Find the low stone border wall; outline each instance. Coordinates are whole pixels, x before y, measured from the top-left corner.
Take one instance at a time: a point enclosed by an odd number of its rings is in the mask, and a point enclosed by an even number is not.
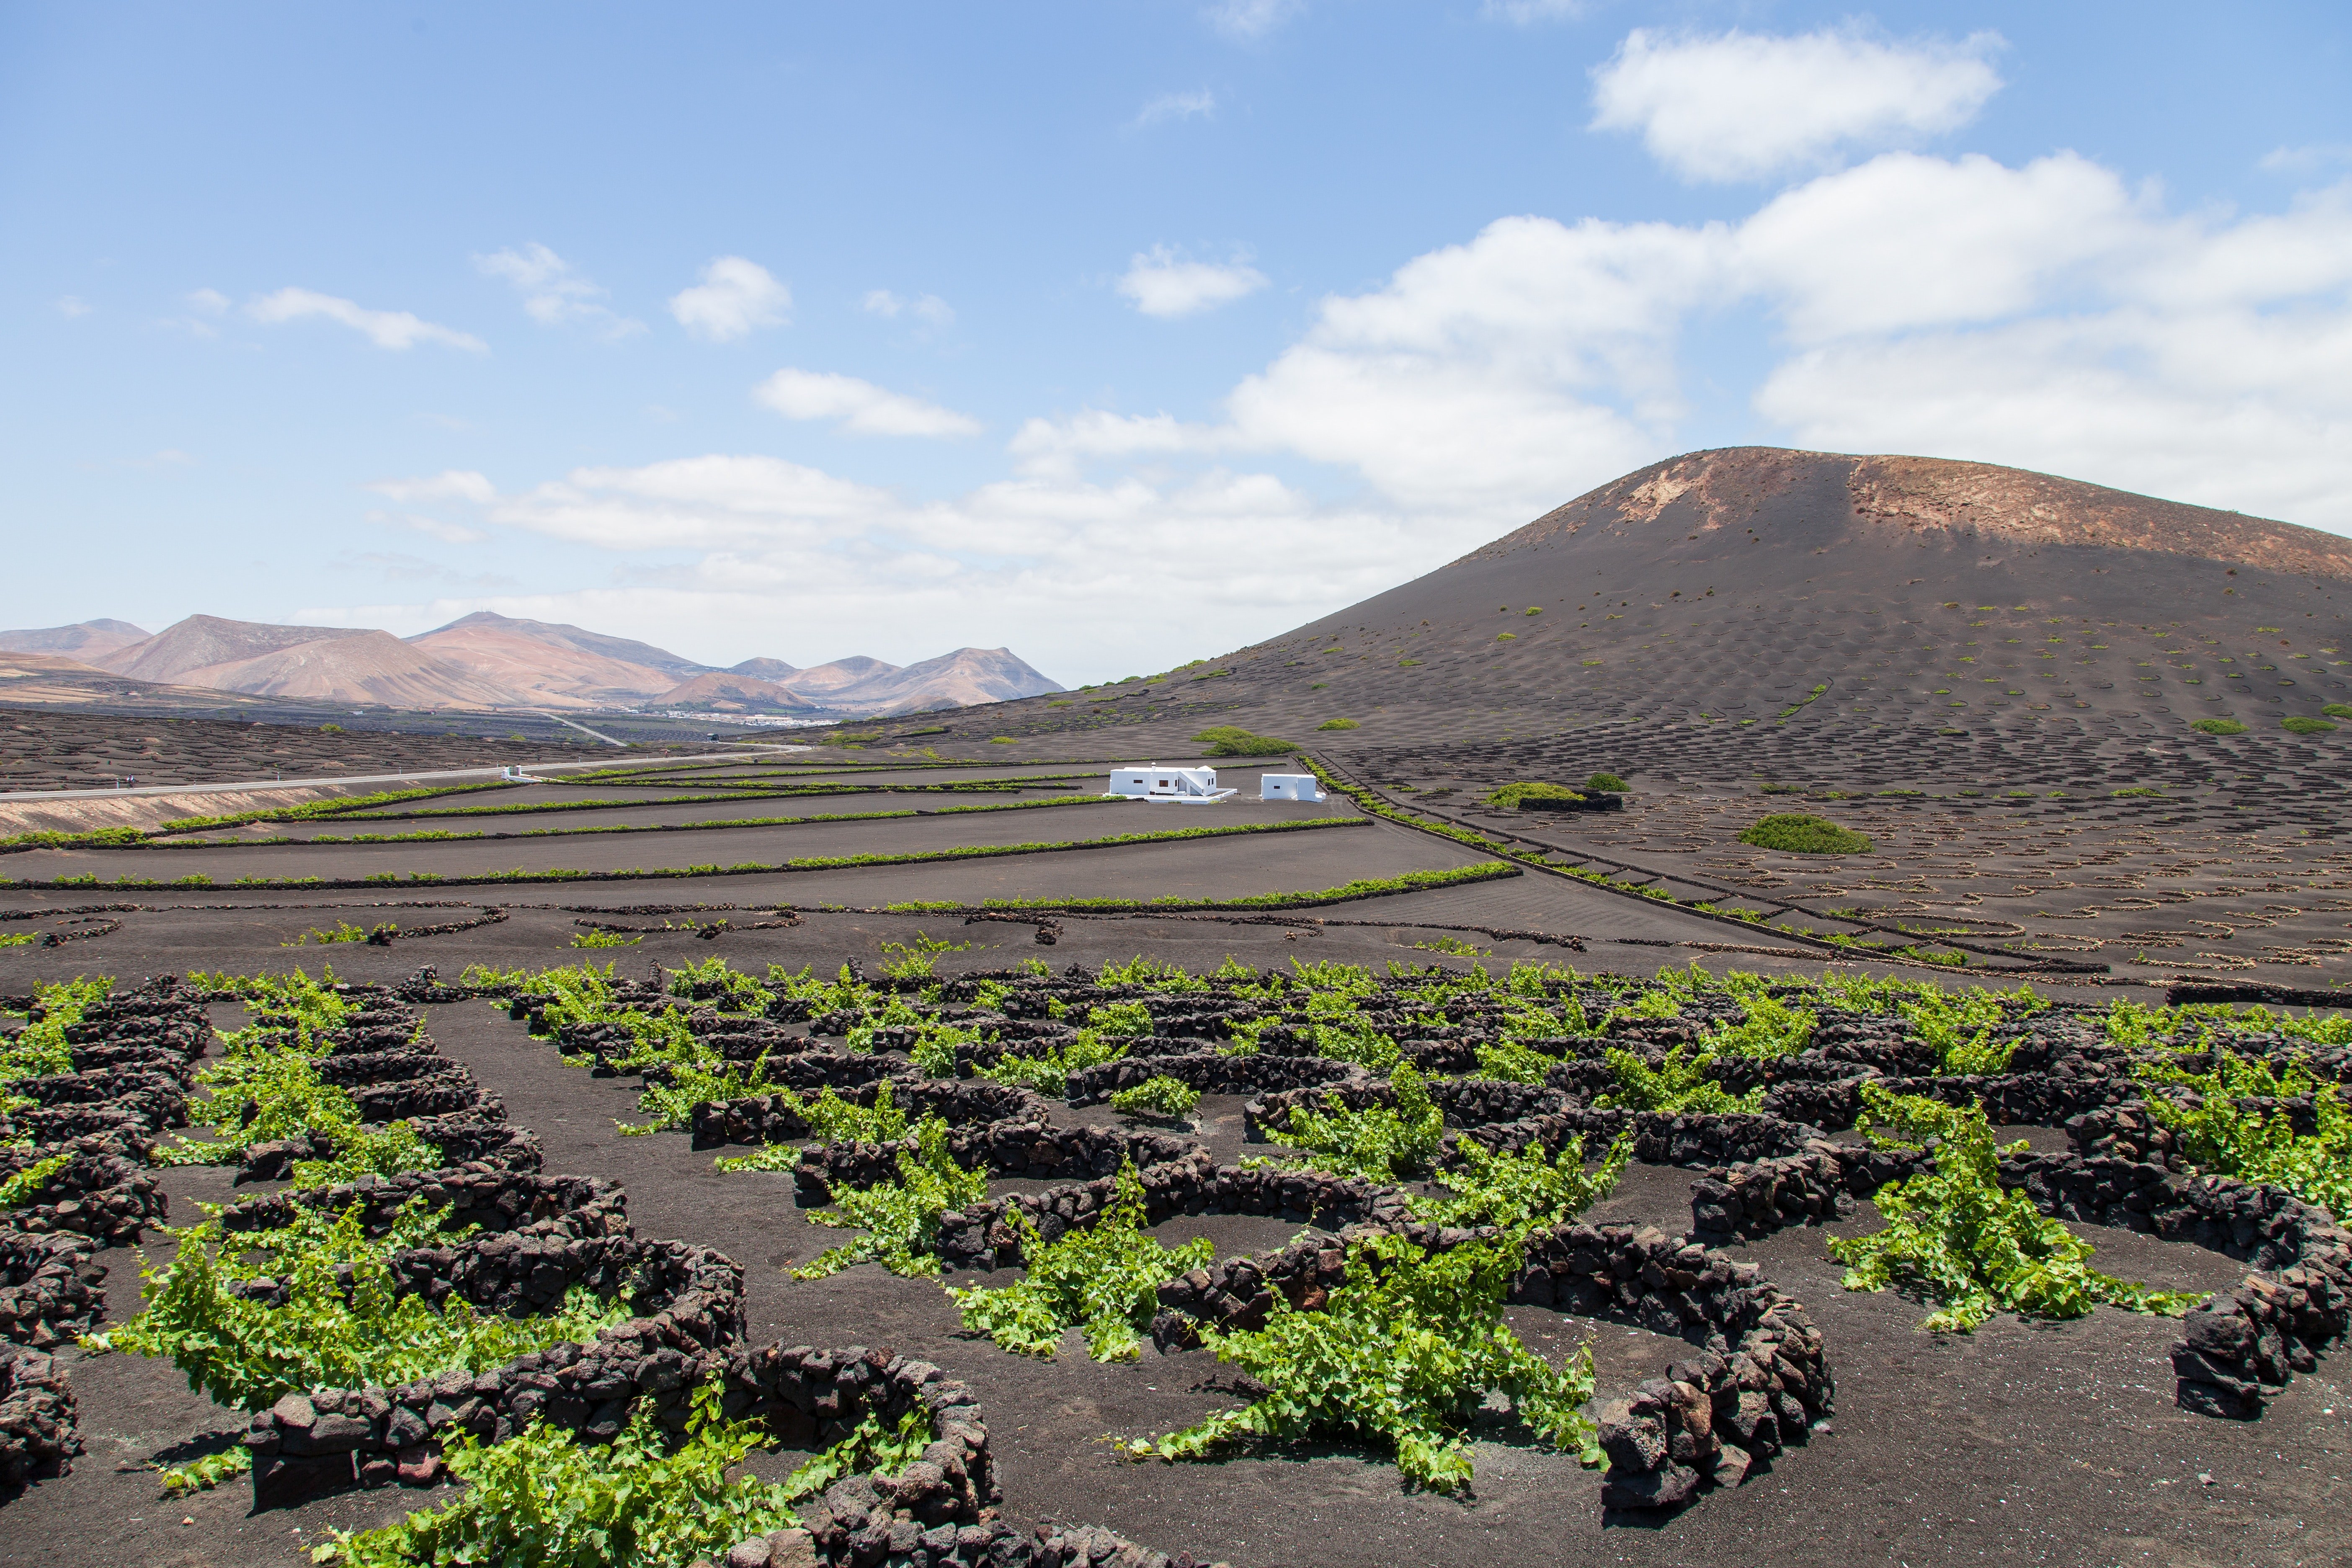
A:
[[[70,1153],[70,1163],[45,1178],[6,1217],[19,1230],[34,1234],[69,1232],[91,1237],[101,1246],[134,1245],[143,1226],[162,1225],[168,1207],[157,1177],[138,1162],[124,1156],[120,1139],[101,1137],[80,1140],[68,1147],[0,1152],[0,1182],[60,1153]]]
[[[83,1447],[77,1432],[76,1402],[67,1373],[47,1352],[0,1343],[0,1493],[16,1490],[33,1479],[65,1474]]]
[[[540,1175],[477,1163],[427,1173],[408,1173],[339,1185],[257,1195],[225,1205],[220,1215],[225,1231],[239,1232],[276,1228],[290,1223],[298,1208],[340,1213],[358,1205],[361,1225],[371,1235],[383,1233],[395,1211],[419,1198],[428,1207],[447,1209],[445,1224],[452,1229],[473,1225],[490,1234],[521,1231],[575,1237],[629,1235],[624,1192],[617,1184],[599,1177]]]
[[[256,1507],[277,1507],[341,1485],[429,1484],[438,1477],[437,1443],[455,1429],[499,1442],[517,1434],[535,1413],[598,1441],[616,1435],[638,1396],[652,1395],[666,1424],[683,1427],[692,1385],[742,1333],[740,1267],[709,1248],[615,1237],[563,1238],[507,1233],[454,1247],[406,1249],[389,1259],[396,1291],[440,1304],[455,1294],[484,1310],[511,1314],[551,1310],[575,1284],[609,1295],[631,1289],[642,1317],[600,1331],[593,1342],[559,1344],[478,1375],[457,1371],[400,1387],[289,1394],[254,1416],[243,1441],[255,1456],[253,1480]],[[260,1279],[247,1283],[249,1295],[267,1301],[282,1298],[286,1287]]]
[[[88,1237],[69,1233],[36,1234],[12,1229],[0,1231],[0,1345],[11,1342],[47,1349],[89,1331],[103,1312],[102,1289],[106,1269],[90,1258],[96,1245]]]
[[[1668,1378],[1644,1382],[1629,1399],[1607,1402],[1600,1408],[1601,1442],[1611,1461],[1602,1489],[1603,1509],[1654,1510],[1679,1507],[1706,1487],[1737,1483],[1786,1445],[1805,1443],[1813,1426],[1833,1411],[1834,1384],[1823,1357],[1822,1337],[1800,1306],[1751,1265],[1710,1249],[1691,1237],[1669,1237],[1653,1227],[1571,1224],[1531,1239],[1510,1300],[1582,1312],[1683,1337],[1701,1352],[1671,1367]]]
[[[1182,1158],[1139,1169],[1149,1226],[1180,1215],[1210,1213],[1257,1215],[1337,1226],[1366,1221],[1402,1199],[1362,1181],[1344,1181],[1317,1173],[1214,1165],[1204,1150],[1194,1148]],[[1034,1193],[993,1198],[941,1215],[935,1246],[945,1267],[986,1269],[1020,1263],[1024,1234],[1010,1221],[1016,1212],[1027,1217],[1045,1242],[1096,1222],[1116,1199],[1116,1177],[1105,1177]]]
[[[984,1081],[925,1079],[914,1076],[903,1059],[826,1052],[856,1074],[845,1084],[819,1076],[807,1089],[833,1088],[839,1098],[870,1108],[877,1100],[881,1082],[890,1082],[894,1104],[911,1117],[936,1114],[953,1128],[1010,1121],[1042,1122],[1051,1110],[1051,1103],[1032,1090]],[[814,1136],[797,1097],[788,1094],[769,1094],[730,1100],[696,1102],[689,1110],[690,1146],[696,1149],[792,1142]],[[804,1058],[814,1068],[817,1064],[814,1056]]]
[[[1654,1227],[1570,1223],[1529,1238],[1509,1301],[1570,1310],[1685,1339],[1696,1352],[1624,1398],[1600,1406],[1601,1441],[1611,1460],[1601,1493],[1604,1510],[1650,1510],[1680,1508],[1706,1487],[1736,1484],[1833,1412],[1834,1384],[1823,1358],[1822,1337],[1801,1307],[1751,1265],[1710,1249],[1691,1237],[1668,1237]],[[1378,1220],[1329,1237],[1307,1238],[1262,1257],[1228,1258],[1161,1285],[1151,1332],[1161,1350],[1197,1345],[1204,1325],[1227,1331],[1262,1328],[1278,1294],[1297,1310],[1318,1310],[1344,1277],[1348,1246],[1376,1230],[1394,1231],[1427,1250],[1444,1251],[1495,1233],[1412,1223],[1392,1195]]]
[[[1184,1159],[1199,1148],[1192,1141],[1149,1131],[1090,1127],[1051,1127],[1040,1120],[1021,1119],[954,1128],[948,1140],[949,1156],[966,1169],[983,1169],[995,1177],[1045,1180],[1111,1177],[1130,1160],[1141,1169]],[[888,1145],[867,1141],[829,1142],[803,1148],[793,1169],[796,1201],[804,1207],[830,1204],[835,1186],[866,1187],[895,1176],[898,1154],[916,1149],[912,1137]]]
[[[2172,1351],[2177,1404],[2200,1413],[2245,1419],[2258,1418],[2267,1399],[2352,1331],[2352,1236],[2326,1211],[2275,1188],[2216,1175],[2191,1176],[2152,1163],[2102,1153],[2042,1152],[2003,1158],[1999,1168],[2002,1186],[2025,1191],[2041,1212],[2062,1219],[2126,1228],[2200,1246],[2252,1265],[2254,1270],[2234,1292],[2213,1295],[2187,1317],[2183,1340]],[[1795,1156],[1716,1170],[1693,1189],[1695,1230],[1703,1235],[1758,1237],[1787,1225],[1829,1220],[1927,1161],[1908,1152],[1858,1150],[1822,1142]],[[2113,1126],[2111,1119],[2078,1118],[2077,1136]]]

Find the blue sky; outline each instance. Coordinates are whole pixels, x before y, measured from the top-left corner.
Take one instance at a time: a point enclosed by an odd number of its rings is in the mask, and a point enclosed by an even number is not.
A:
[[[2352,23],[2340,6],[1649,5],[1244,3],[735,7],[0,5],[0,416],[9,468],[5,625],[120,616],[155,628],[188,613],[421,630],[484,606],[643,637],[702,660],[923,658],[960,644],[1008,645],[1064,681],[1092,680],[1253,641],[1419,574],[1619,473],[1685,448],[1752,442],[2004,461],[2352,533]]]

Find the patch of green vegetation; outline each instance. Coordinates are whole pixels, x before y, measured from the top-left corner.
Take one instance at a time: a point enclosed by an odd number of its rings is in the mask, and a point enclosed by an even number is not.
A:
[[[1498,633],[1496,641],[1517,640],[1517,634],[1508,632]]]
[[[1785,853],[1828,855],[1866,853],[1874,847],[1867,837],[1842,827],[1820,816],[1797,813],[1780,813],[1765,816],[1739,835],[1740,843]]]
[[[1886,1223],[1879,1232],[1829,1242],[1831,1256],[1850,1267],[1843,1282],[1848,1290],[1881,1290],[1897,1285],[1941,1304],[1920,1326],[1932,1332],[1969,1332],[2000,1310],[2042,1319],[2079,1319],[2103,1301],[2133,1311],[2179,1316],[2204,1299],[2204,1292],[2164,1292],[2103,1275],[2087,1265],[2095,1249],[2057,1220],[2042,1216],[2026,1191],[2002,1189],[1997,1168],[2000,1155],[2024,1151],[2026,1142],[1997,1146],[1982,1107],[1954,1108],[1919,1097],[1896,1096],[1865,1080],[1860,1091],[1866,1109],[1857,1126],[1876,1149],[1934,1150],[1935,1169],[1886,1185],[1872,1200]]]
[[[1412,944],[1417,950],[1429,951],[1469,958],[1491,956],[1491,950],[1483,949],[1471,942],[1459,938],[1442,936],[1416,942]]]
[[[884,973],[894,980],[919,980],[933,977],[937,957],[942,953],[969,951],[975,942],[932,939],[919,930],[914,942],[910,944],[885,941],[879,944],[882,952],[891,956],[883,965]]]
[[[1685,1061],[1685,1047],[1675,1047],[1654,1070],[1633,1052],[1611,1047],[1603,1055],[1618,1087],[1612,1091],[1596,1098],[1595,1109],[1619,1109],[1677,1114],[1737,1114],[1756,1112],[1764,1091],[1761,1086],[1741,1096],[1729,1093],[1704,1073],[1715,1058],[1709,1052]]]
[[[1519,1266],[1518,1249],[1482,1241],[1432,1257],[1399,1235],[1381,1235],[1350,1247],[1345,1278],[1322,1311],[1298,1311],[1277,1293],[1265,1328],[1241,1331],[1204,1330],[1202,1337],[1221,1361],[1240,1368],[1265,1392],[1255,1402],[1152,1441],[1135,1440],[1121,1447],[1132,1458],[1197,1460],[1264,1444],[1328,1436],[1392,1448],[1407,1484],[1448,1492],[1467,1489],[1474,1473],[1468,1433],[1491,1392],[1510,1399],[1520,1420],[1547,1446],[1597,1461],[1592,1422],[1579,1412],[1595,1387],[1589,1347],[1559,1370],[1522,1345],[1502,1317],[1502,1296]]]
[[[2326,720],[2296,715],[2284,718],[2281,721],[2282,728],[2295,734],[2315,734],[2334,731],[2337,728],[2336,724]]]
[[[590,1443],[535,1417],[519,1435],[492,1445],[462,1431],[443,1457],[465,1489],[447,1504],[356,1535],[334,1529],[331,1540],[310,1550],[313,1563],[352,1568],[454,1568],[472,1564],[542,1565],[546,1568],[660,1568],[723,1557],[730,1544],[791,1526],[795,1504],[851,1474],[899,1472],[914,1462],[933,1437],[929,1421],[919,1405],[888,1430],[871,1414],[846,1437],[803,1464],[782,1483],[764,1483],[741,1468],[745,1458],[772,1441],[759,1425],[724,1418],[722,1384],[716,1379],[696,1390],[683,1438],[672,1438],[656,1421],[654,1400],[639,1400],[619,1436],[609,1444]]]
[[[1324,721],[1317,726],[1318,731],[1342,731],[1352,730],[1360,727],[1358,721],[1345,718],[1336,718]]]
[[[2325,716],[2339,719],[2352,719],[2352,704],[2339,703],[2331,703],[2324,706],[2321,711]]]
[[[1612,773],[1597,772],[1590,775],[1583,787],[1591,791],[1616,794],[1628,793],[1631,785],[1622,777]]]
[[[2161,1095],[2147,1096],[2147,1108],[2156,1120],[2179,1135],[2184,1156],[2199,1169],[2285,1189],[2342,1218],[2352,1215],[2352,1113],[2343,1105],[2338,1084],[2320,1080],[2299,1063],[2280,1073],[2266,1063],[2216,1047],[2209,1071],[2194,1073],[2167,1063],[2135,1063],[2134,1075],[2145,1081],[2193,1090],[2197,1098],[2192,1105]],[[2284,1100],[2309,1099],[2315,1130],[2309,1135],[2297,1135]],[[2271,1101],[2267,1115],[2260,1106],[2243,1101]]]
[[[1255,756],[1285,754],[1294,750],[1292,743],[1277,738],[1257,735],[1239,726],[1225,725],[1212,727],[1193,736],[1193,740],[1202,742],[1211,756]]]
[[[2240,734],[2247,731],[2248,726],[2239,721],[2228,719],[2203,719],[2191,721],[2189,726],[2192,730],[2217,736]]]
[[[1024,1279],[1009,1288],[948,1288],[961,1314],[964,1328],[1017,1353],[1051,1358],[1069,1328],[1079,1328],[1094,1361],[1131,1361],[1139,1357],[1140,1335],[1157,1308],[1157,1287],[1214,1259],[1214,1243],[1202,1237],[1170,1249],[1148,1232],[1148,1205],[1141,1183],[1130,1161],[1118,1172],[1114,1200],[1093,1225],[1071,1228],[1053,1243],[1045,1242],[1024,1213],[1015,1208],[1009,1216],[1023,1240]]]
[[[635,945],[643,940],[642,935],[625,936],[619,933],[591,930],[575,932],[571,939],[570,945],[576,949],[614,948]]]
[[[1485,797],[1488,804],[1509,809],[1517,809],[1527,800],[1583,801],[1586,797],[1577,791],[1558,784],[1521,782],[1508,784]]]
[[[285,1394],[319,1388],[392,1385],[451,1371],[481,1372],[555,1343],[585,1340],[633,1315],[626,1299],[603,1300],[575,1286],[558,1311],[544,1317],[511,1318],[479,1313],[454,1291],[437,1310],[417,1294],[397,1295],[389,1259],[398,1250],[446,1239],[437,1215],[414,1199],[392,1226],[373,1237],[362,1228],[357,1203],[341,1215],[299,1207],[289,1226],[225,1238],[216,1218],[171,1233],[177,1245],[170,1264],[142,1263],[146,1307],[137,1317],[84,1341],[92,1347],[171,1360],[194,1389],[231,1408],[260,1410]],[[283,1300],[251,1299],[239,1287],[264,1273],[284,1285]]]
[[[1395,1104],[1351,1111],[1331,1100],[1321,1114],[1294,1107],[1286,1126],[1265,1128],[1267,1141],[1306,1152],[1307,1166],[1344,1178],[1360,1177],[1385,1185],[1427,1172],[1443,1142],[1442,1112],[1429,1097],[1423,1078],[1410,1063],[1399,1061],[1388,1076]]]
[[[1156,1075],[1135,1088],[1113,1092],[1109,1100],[1114,1110],[1123,1114],[1180,1120],[1189,1115],[1201,1100],[1200,1091],[1182,1081],[1166,1075]]]

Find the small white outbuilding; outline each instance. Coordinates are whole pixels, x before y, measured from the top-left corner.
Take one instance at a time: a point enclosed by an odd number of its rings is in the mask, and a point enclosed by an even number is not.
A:
[[[1290,774],[1267,773],[1261,775],[1261,799],[1318,802],[1328,798],[1319,787],[1317,778],[1311,774]]]
[[[1214,769],[1153,766],[1116,769],[1109,773],[1108,795],[1166,803],[1203,805],[1215,804],[1238,793],[1232,787],[1219,788]]]

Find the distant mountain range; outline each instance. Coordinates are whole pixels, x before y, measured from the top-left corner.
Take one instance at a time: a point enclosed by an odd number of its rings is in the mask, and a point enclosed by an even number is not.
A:
[[[125,621],[96,620],[68,626],[0,632],[0,651],[45,656],[44,668],[54,672],[76,668],[147,682],[263,695],[435,710],[544,709],[557,711],[625,709],[824,717],[926,711],[1063,690],[1007,649],[963,648],[904,668],[860,656],[805,668],[761,657],[723,670],[686,659],[648,644],[572,626],[478,612],[407,640],[373,629],[278,626],[194,615],[152,636]]]

